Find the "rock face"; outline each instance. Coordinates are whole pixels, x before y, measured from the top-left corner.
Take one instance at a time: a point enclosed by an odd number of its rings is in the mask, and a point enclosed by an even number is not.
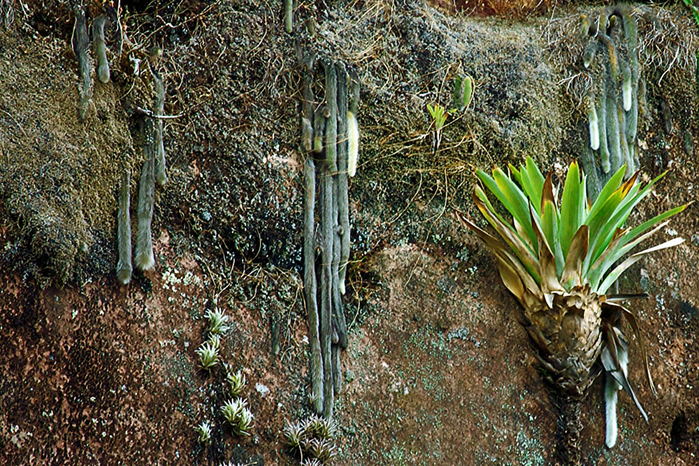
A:
[[[303,67],[297,62],[297,48],[308,49],[356,69],[361,83],[359,167],[350,185],[350,220],[354,239],[345,302],[350,333],[348,349],[342,354],[346,387],[336,400],[338,464],[550,464],[556,441],[555,414],[534,364],[526,333],[516,321],[517,303],[500,283],[492,256],[457,220],[456,210],[477,219],[469,198],[474,181],[471,168],[520,162],[527,154],[558,176],[587,143],[587,115],[579,100],[585,88],[579,22],[581,12],[592,18],[599,7],[559,9],[540,18],[506,24],[497,19],[454,17],[415,1],[344,5],[297,5],[293,34],[285,33],[280,7],[242,1],[130,6],[121,15],[125,44],[120,55],[113,34],[106,34],[112,81],[95,83],[85,122],[78,116],[78,71],[70,44],[72,17],[65,4],[30,2],[6,22],[9,2],[0,2],[0,227],[0,464],[18,464],[296,464],[295,455],[284,448],[283,422],[300,420],[310,414],[307,333],[301,276],[303,180],[299,111]],[[688,238],[682,246],[644,259],[618,284],[621,292],[648,292],[650,299],[633,303],[646,341],[659,398],[645,384],[639,348],[632,340],[629,376],[651,420],[647,426],[627,396],[620,394],[618,447],[606,450],[601,380],[592,385],[583,414],[584,464],[692,464],[699,453],[699,350],[698,215],[693,205],[671,223],[664,234]],[[639,121],[640,166],[647,177],[671,170],[629,226],[694,198],[697,30],[683,10],[638,7],[640,56],[646,79],[645,109]],[[124,170],[131,171],[133,206],[143,157],[142,125],[156,101],[150,67],[158,67],[166,84],[164,142],[168,156],[168,185],[156,188],[153,236],[156,270],[135,274],[127,287],[116,284],[118,187]],[[223,367],[202,371],[195,351],[206,335],[205,312],[217,308],[226,311],[231,324],[221,343],[221,360],[247,377],[242,394],[255,418],[250,436],[235,436],[219,412],[229,398]],[[449,112],[437,149],[427,104],[451,107],[455,77],[470,75],[476,83],[474,99],[466,110]],[[206,419],[212,422],[211,443],[199,443],[194,428]],[[147,53],[154,45],[163,49],[162,57]],[[88,23],[102,13],[88,10]]]

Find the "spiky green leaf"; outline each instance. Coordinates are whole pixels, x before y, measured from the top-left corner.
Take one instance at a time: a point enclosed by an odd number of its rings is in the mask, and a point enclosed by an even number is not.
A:
[[[620,231],[618,235],[611,241],[609,246],[593,265],[588,275],[590,284],[593,289],[597,288],[600,282],[610,268],[619,259],[624,256],[636,246],[649,238],[669,223],[667,221],[660,224],[652,230],[637,238],[633,241],[625,245],[621,243],[628,234],[628,230]]]
[[[545,179],[538,167],[531,157],[527,157],[525,163],[525,170],[530,183],[533,188],[533,197],[531,197],[532,203],[537,206],[540,205],[542,196],[543,186]]]
[[[655,183],[661,179],[666,173],[663,173],[650,182],[647,186],[641,189],[640,184],[636,184],[632,187],[628,188],[628,182],[618,189],[621,190],[628,189],[628,192],[606,222],[591,241],[590,253],[586,260],[584,271],[586,275],[589,271],[589,265],[594,263],[608,247],[617,229],[624,225],[626,220],[638,203],[646,197],[650,192]]]
[[[486,187],[488,187],[513,217],[515,221],[515,228],[518,224],[523,228],[525,238],[533,248],[536,248],[536,240],[529,215],[528,201],[524,194],[500,168],[494,167],[492,177],[481,170],[477,170],[476,174]]]
[[[559,213],[557,208],[553,191],[551,174],[546,179],[542,188],[541,207],[540,211],[541,215],[541,226],[548,243],[550,246],[556,260],[556,266],[558,271],[562,271],[564,266],[564,259],[561,246],[559,232]]]
[[[497,211],[490,201],[486,194],[480,186],[476,185],[474,189],[474,195],[487,207],[490,212],[497,217],[499,221],[506,225],[510,228],[512,232],[518,234],[514,227],[509,224],[507,220],[502,217]],[[521,237],[522,242],[526,243],[526,241]],[[534,253],[533,248],[531,248],[531,252]]]
[[[572,239],[561,277],[561,282],[564,288],[569,291],[573,286],[581,286],[585,281],[582,272],[583,263],[588,251],[589,233],[589,229],[588,225],[582,224]]]
[[[530,208],[531,222],[537,239],[539,267],[541,275],[541,287],[544,295],[550,294],[554,291],[563,291],[563,288],[559,282],[555,258],[543,233],[539,224],[539,220],[533,207]]]
[[[643,187],[638,181],[638,171],[627,182],[622,182],[626,167],[620,168],[603,188],[595,202],[589,207],[585,190],[585,178],[576,162],[570,165],[565,182],[560,209],[556,204],[551,174],[545,179],[531,158],[527,158],[525,164],[518,169],[510,165],[509,176],[498,168],[494,168],[491,176],[480,169],[475,172],[486,188],[499,200],[512,216],[511,222],[502,217],[490,202],[483,189],[477,186],[474,192],[474,201],[481,212],[511,250],[515,261],[530,274],[534,282],[540,286],[544,296],[561,285],[566,290],[589,283],[593,292],[604,294],[612,282],[642,255],[657,249],[651,248],[629,258],[610,273],[607,273],[618,261],[657,231],[662,221],[684,210],[686,206],[677,207],[659,215],[632,229],[623,227],[632,210],[651,192],[652,187],[665,175],[661,174]],[[658,249],[679,244],[678,240],[664,243]],[[521,189],[513,182],[513,178],[519,183]],[[500,274],[509,275],[509,269]]]
[[[525,268],[507,245],[494,236],[488,233],[466,219],[462,219],[479,237],[495,255],[500,268],[501,276],[506,287],[525,305],[534,305],[535,301],[541,299],[541,292],[538,284],[532,277],[529,271]]]
[[[586,197],[584,181],[576,161],[570,165],[564,186],[561,204],[561,220],[559,232],[563,257],[567,257],[570,245],[574,235],[578,230],[583,220],[586,207]]]
[[[598,288],[597,293],[601,295],[606,293],[607,289],[616,281],[621,274],[637,261],[641,259],[643,255],[660,250],[676,246],[684,242],[684,238],[675,238],[658,245],[634,254],[628,258],[618,266],[609,274]]]
[[[606,193],[601,193],[587,217],[585,222],[590,228],[590,244],[593,256],[597,246],[601,244],[607,233],[611,228],[614,231],[623,225],[621,223],[613,224],[610,222],[617,210],[624,202],[634,188],[638,173],[605,197],[602,196]]]
[[[605,185],[594,202],[588,214],[586,222],[589,226],[590,219],[595,217],[598,212],[607,201],[610,196],[618,189],[620,185],[626,170],[626,165],[623,165],[609,180]]]
[[[534,207],[538,215],[541,216],[541,205],[544,180],[543,176],[534,162],[531,157],[527,157],[524,166],[519,170],[509,163],[510,171],[522,188],[526,196]]]
[[[473,199],[474,203],[485,217],[516,255],[522,265],[527,269],[534,280],[540,284],[540,277],[539,264],[535,254],[528,245],[524,242],[519,234],[513,231],[511,226],[503,222],[500,217],[490,210],[481,200],[474,192]]]

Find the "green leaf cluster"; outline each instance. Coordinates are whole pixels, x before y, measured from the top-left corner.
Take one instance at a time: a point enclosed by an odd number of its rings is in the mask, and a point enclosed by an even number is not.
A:
[[[477,185],[474,194],[474,202],[508,247],[506,252],[501,241],[476,227],[476,232],[483,238],[482,232],[490,237],[486,241],[498,256],[502,274],[503,267],[517,274],[527,287],[526,279],[518,270],[520,263],[545,294],[554,291],[569,291],[575,286],[589,285],[593,292],[603,295],[621,274],[646,254],[683,243],[684,238],[676,238],[633,254],[614,267],[617,262],[666,225],[668,218],[684,210],[688,204],[677,207],[656,216],[633,228],[626,227],[626,221],[637,205],[650,193],[652,188],[666,173],[660,175],[644,186],[638,179],[639,171],[624,182],[625,165],[620,168],[605,185],[595,201],[591,203],[586,194],[586,178],[576,162],[570,165],[563,187],[560,206],[550,173],[546,179],[530,157],[519,170],[510,164],[508,174],[496,166],[490,175],[482,170],[475,171],[484,188],[499,200],[512,217],[512,223],[498,214],[482,187]],[[519,264],[513,264],[512,252]]]
[[[439,132],[443,128],[449,113],[446,108],[438,104],[431,105],[427,103],[427,108],[433,120],[435,127],[435,131]]]
[[[472,100],[475,86],[473,78],[467,75],[464,77],[458,74],[455,78],[455,83],[453,101],[452,108],[453,106],[452,112],[459,110],[460,111],[464,111],[469,105]]]

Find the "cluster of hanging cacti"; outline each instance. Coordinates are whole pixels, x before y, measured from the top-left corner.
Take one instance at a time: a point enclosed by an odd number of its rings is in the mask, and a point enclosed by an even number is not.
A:
[[[589,125],[589,145],[582,160],[586,172],[590,178],[591,195],[596,195],[601,188],[622,165],[626,164],[628,177],[639,168],[637,135],[639,108],[639,92],[643,97],[644,87],[638,56],[638,42],[637,23],[630,6],[622,5],[603,9],[596,18],[581,17],[581,33],[588,42],[583,55],[584,72],[589,74],[592,85],[584,99]],[[590,151],[595,154],[596,158],[590,157]]]
[[[82,120],[86,119],[92,94],[91,62],[90,53],[90,41],[88,33],[87,19],[84,7],[76,1],[73,5],[73,11],[75,19],[71,40],[72,46],[78,62],[80,79],[79,94],[79,115]],[[95,18],[92,23],[92,36],[93,46],[97,59],[97,76],[101,83],[107,83],[110,79],[110,73],[105,32],[106,28],[112,26],[116,33],[115,45],[120,51],[122,42],[121,35],[121,27],[116,9],[108,5],[104,5],[104,12]]]
[[[138,233],[136,245],[135,264],[141,271],[150,270],[156,265],[153,252],[151,227],[155,198],[155,181],[162,186],[167,183],[165,153],[163,141],[163,124],[161,118],[164,110],[165,88],[161,75],[158,71],[151,67],[156,96],[155,109],[152,113],[153,117],[145,117],[143,127],[143,151],[146,159],[143,166],[139,183],[139,195],[137,211],[138,225]],[[118,248],[119,260],[117,266],[117,278],[120,284],[129,284],[133,270],[131,260],[131,231],[129,210],[130,206],[130,174],[127,168],[123,175],[119,199],[118,224]]]
[[[89,41],[86,17],[83,7],[75,4],[74,9],[75,21],[71,39],[72,47],[77,59],[78,63],[80,79],[79,92],[79,104],[78,106],[80,118],[84,120],[86,118],[90,100],[92,96],[92,85],[90,69]]]
[[[309,328],[309,340],[311,352],[312,401],[315,412],[328,418],[332,417],[334,395],[342,390],[340,351],[347,347],[347,330],[341,296],[345,291],[346,267],[349,259],[350,243],[348,188],[348,176],[353,176],[356,170],[359,132],[356,119],[359,96],[359,81],[353,70],[348,71],[343,63],[325,59],[321,61],[325,79],[325,99],[322,105],[315,101],[312,90],[316,60],[315,54],[307,51],[302,58],[304,74],[302,113],[301,118],[302,148],[305,153],[304,171],[305,183],[304,224],[304,285]],[[320,210],[318,230],[316,231],[315,207],[316,203],[316,161],[319,180],[318,206]],[[320,275],[320,291],[316,280]]]
[[[167,181],[163,140],[163,126],[161,118],[164,110],[165,88],[161,75],[152,65],[151,69],[156,96],[155,110],[149,114],[153,118],[145,118],[143,127],[144,153],[146,159],[143,166],[139,186],[139,195],[137,211],[138,229],[135,258],[136,267],[142,270],[151,270],[154,265],[152,245],[151,225],[154,205],[154,186],[156,179],[160,185],[164,185]],[[80,78],[79,97],[79,115],[82,120],[86,120],[92,95],[92,88],[90,46],[86,14],[83,5],[76,1],[72,5],[75,20],[71,40],[73,49],[78,62]],[[129,169],[125,169],[122,178],[118,202],[118,219],[117,238],[118,248],[117,279],[120,284],[130,283],[133,269],[132,260],[132,239],[130,209],[130,190],[131,178]],[[110,73],[105,32],[106,27],[112,27],[115,33],[114,45],[120,55],[122,44],[122,30],[117,10],[109,5],[105,5],[102,13],[93,20],[92,25],[93,48],[97,58],[96,73],[99,80],[106,84],[110,79]]]

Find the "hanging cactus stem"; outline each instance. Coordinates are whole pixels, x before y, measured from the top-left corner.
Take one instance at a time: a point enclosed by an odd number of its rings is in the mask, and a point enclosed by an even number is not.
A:
[[[151,119],[146,118],[144,122],[144,151],[146,158],[143,165],[139,187],[138,212],[138,233],[136,247],[135,265],[141,270],[145,271],[153,269],[155,262],[153,252],[151,226],[154,207],[154,171],[153,142],[153,131]]]
[[[93,44],[97,61],[97,75],[100,82],[105,83],[109,82],[110,78],[110,72],[109,63],[107,57],[107,49],[105,41],[105,28],[110,22],[107,16],[103,15],[99,15],[93,22],[92,27]]]
[[[155,125],[154,145],[155,165],[155,178],[159,185],[164,186],[168,181],[166,165],[166,157],[163,138],[163,120],[160,118],[156,118]],[[165,90],[165,86],[162,78],[159,72],[151,67],[152,74],[154,79],[154,85],[156,96],[156,100],[154,112],[155,116],[162,116],[164,112]]]
[[[595,104],[595,98],[592,93],[586,97],[586,101],[588,108],[589,136],[591,150],[598,150],[600,145],[599,128],[599,122]]]
[[[85,12],[82,6],[76,4],[74,8],[74,13],[75,19],[71,41],[74,52],[78,61],[80,78],[78,111],[81,121],[86,119],[90,101],[92,96],[92,90],[91,69],[89,51],[89,40],[87,24]]]
[[[130,209],[130,172],[125,168],[122,177],[119,198],[117,235],[118,237],[118,254],[119,258],[117,266],[117,279],[121,285],[125,285],[129,283],[131,279],[133,267],[132,266],[132,239]]]
[[[325,72],[325,91],[327,110],[327,117],[325,125],[325,162],[329,170],[330,174],[334,174],[338,171],[337,164],[337,120],[338,116],[337,101],[337,76],[334,63],[327,59],[322,61]]]

